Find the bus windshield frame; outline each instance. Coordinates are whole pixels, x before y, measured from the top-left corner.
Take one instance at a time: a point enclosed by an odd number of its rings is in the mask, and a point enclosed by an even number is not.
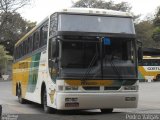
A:
[[[67,79],[75,78],[78,79],[136,79],[137,74],[136,71],[137,67],[136,66],[136,49],[134,41],[134,39],[126,38],[111,38],[111,46],[104,45],[104,43],[100,43],[100,37],[90,37],[88,36],[84,37],[80,37],[77,39],[73,38],[70,36],[72,38],[65,38],[60,42],[61,46],[60,67],[60,75],[59,77]],[[121,48],[126,46],[121,43],[125,43],[127,48],[126,48],[122,50]],[[121,56],[117,56],[119,55],[116,53],[121,53]],[[127,59],[126,54],[130,54]],[[67,66],[67,61],[71,64]],[[102,52],[100,46],[102,45]],[[82,64],[78,64],[75,62],[78,62]],[[78,61],[74,60],[75,57]],[[100,73],[96,72],[100,70]],[[119,45],[119,49],[117,48]],[[83,59],[81,59],[82,57],[83,55]],[[123,55],[122,54],[123,51]]]

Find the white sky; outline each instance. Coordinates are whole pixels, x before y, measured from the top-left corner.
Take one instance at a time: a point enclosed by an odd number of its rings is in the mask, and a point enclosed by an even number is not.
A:
[[[72,3],[72,1],[78,1],[76,0],[34,0],[34,4],[33,2],[31,6],[25,7],[25,9],[22,9],[19,11],[25,19],[32,21],[35,21],[39,22],[43,20],[46,16],[54,12],[59,9],[71,7]],[[130,3],[132,7],[132,12],[136,14],[141,14],[143,18],[147,15],[151,15],[149,14],[155,13],[156,8],[159,6],[160,6],[160,0],[112,0],[116,3],[118,3],[124,1]],[[105,0],[108,1],[110,0]]]

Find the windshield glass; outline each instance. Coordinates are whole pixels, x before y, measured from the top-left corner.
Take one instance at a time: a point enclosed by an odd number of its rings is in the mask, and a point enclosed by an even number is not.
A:
[[[136,77],[135,66],[135,48],[132,41],[126,38],[110,38],[110,45],[107,45],[100,41],[100,38],[94,37],[90,38],[84,37],[76,38],[73,42],[72,38],[68,39],[68,37],[64,37],[64,41],[62,41],[62,51],[61,58],[62,76],[65,77],[75,77],[86,76],[93,79],[101,78],[103,77],[108,78],[120,78],[120,76],[127,77],[125,78],[132,77]],[[103,72],[103,76],[102,77],[102,72]]]
[[[131,34],[135,34],[134,26],[132,18],[122,17],[117,17],[101,16],[81,15],[61,14],[59,15],[58,24],[58,31],[73,31],[82,32],[80,31],[86,32],[90,32],[107,33],[120,33]]]

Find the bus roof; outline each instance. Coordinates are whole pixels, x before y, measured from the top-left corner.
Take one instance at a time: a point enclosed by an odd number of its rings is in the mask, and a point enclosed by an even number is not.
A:
[[[102,9],[90,8],[64,8],[66,9],[62,9],[55,12],[53,13],[70,13],[74,14],[72,13],[79,14],[90,14],[99,15],[114,16],[130,17],[132,17],[132,15],[130,13],[126,12],[117,11],[113,10]],[[42,23],[48,19],[49,19],[49,18],[52,14],[47,17],[41,22],[26,34],[19,40],[17,42],[15,45],[16,46],[25,39],[27,39],[25,38],[34,32],[32,31],[34,31],[40,26],[41,26]]]
[[[67,9],[62,9],[56,12],[72,13],[73,13],[77,14],[75,13],[81,14],[96,14],[99,15],[97,14],[102,15],[108,15],[119,16],[128,17],[132,17],[132,15],[130,13],[126,12],[117,11],[113,10],[102,9],[92,8],[65,8]]]

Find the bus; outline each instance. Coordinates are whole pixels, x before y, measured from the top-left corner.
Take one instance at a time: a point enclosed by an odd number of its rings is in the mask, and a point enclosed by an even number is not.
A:
[[[138,57],[140,57],[139,50],[137,43],[132,15],[128,13],[110,10],[85,8],[66,8],[68,9],[63,9],[52,14],[30,31],[15,44],[13,70],[13,94],[18,97],[19,102],[23,103],[27,100],[37,103],[42,104],[45,112],[49,113],[50,111],[63,110],[100,109],[103,112],[112,112],[114,108],[136,108],[138,101]]]
[[[139,71],[139,77],[140,81],[147,82],[151,82],[160,81],[160,58],[159,56],[155,56],[151,55],[153,56],[143,56],[143,61],[139,63],[139,69],[138,67]]]

